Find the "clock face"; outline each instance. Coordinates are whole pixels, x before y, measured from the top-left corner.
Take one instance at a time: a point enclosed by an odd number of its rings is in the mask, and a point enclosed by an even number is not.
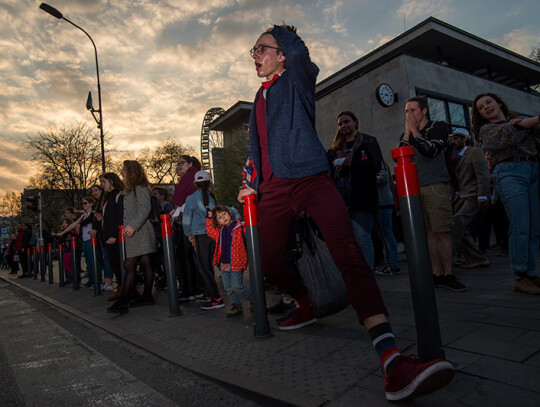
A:
[[[389,107],[393,105],[395,100],[394,92],[390,86],[386,84],[382,84],[377,87],[376,93],[377,99],[381,105],[385,107]]]

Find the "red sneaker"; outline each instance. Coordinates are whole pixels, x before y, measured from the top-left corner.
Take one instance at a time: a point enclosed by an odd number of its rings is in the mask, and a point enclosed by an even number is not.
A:
[[[301,308],[297,308],[290,318],[279,325],[279,330],[291,330],[298,329],[305,326],[316,322],[316,318],[311,310],[307,312],[302,312]]]
[[[428,362],[425,362],[402,355],[398,356],[390,373],[385,379],[386,400],[395,401],[409,400],[435,391],[447,385],[452,379],[454,375],[454,368],[449,362],[440,359]]]

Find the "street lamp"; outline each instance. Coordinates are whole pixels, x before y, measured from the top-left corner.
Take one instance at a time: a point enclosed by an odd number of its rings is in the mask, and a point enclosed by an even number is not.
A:
[[[60,11],[53,7],[45,3],[41,3],[39,8],[58,19],[63,19],[86,34],[92,43],[95,52],[95,56],[97,77],[97,84],[99,108],[98,109],[94,109],[92,102],[91,92],[89,92],[88,98],[86,104],[87,109],[90,110],[100,130],[101,148],[102,168],[102,172],[105,173],[105,160],[104,141],[103,124],[102,113],[101,90],[99,76],[99,70],[97,50],[94,42],[90,35],[82,28],[64,17]],[[99,113],[99,120],[94,114],[95,112]]]

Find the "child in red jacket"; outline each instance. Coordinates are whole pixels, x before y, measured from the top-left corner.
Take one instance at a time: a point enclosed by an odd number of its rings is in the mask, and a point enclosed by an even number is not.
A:
[[[234,220],[230,209],[222,205],[217,204],[213,210],[208,212],[209,217],[206,221],[206,227],[208,236],[217,242],[213,261],[213,265],[219,267],[221,273],[223,285],[226,291],[231,304],[231,308],[227,315],[228,318],[241,314],[243,310],[239,296],[251,302],[252,298],[251,289],[243,283],[243,275],[248,263],[247,254],[244,239],[244,232],[243,227],[240,221]]]

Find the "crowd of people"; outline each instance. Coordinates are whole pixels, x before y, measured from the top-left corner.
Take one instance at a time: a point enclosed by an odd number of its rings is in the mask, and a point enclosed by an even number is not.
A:
[[[388,400],[410,399],[445,386],[453,378],[453,366],[445,360],[419,361],[400,354],[374,274],[392,276],[401,273],[394,221],[398,212],[391,169],[382,156],[377,137],[362,132],[355,112],[344,110],[336,115],[336,133],[330,149],[325,151],[315,131],[315,81],[319,71],[293,26],[272,26],[258,38],[251,52],[258,76],[267,79],[256,93],[249,125],[250,156],[244,169],[243,184],[237,199],[256,194],[258,200],[262,274],[282,291],[285,298],[268,311],[285,314],[278,322],[280,330],[293,330],[317,322],[306,289],[288,258],[291,225],[299,214],[307,213],[317,226],[346,285],[348,297],[381,360]],[[465,128],[450,128],[445,122],[429,120],[428,100],[420,96],[406,100],[403,135],[395,140],[399,146],[412,146],[419,179],[434,286],[463,292],[467,287],[454,275],[454,268],[490,267],[484,251],[490,247],[491,224],[495,225],[497,243],[509,252],[517,293],[540,294],[540,283],[536,263],[540,240],[538,157],[534,131],[540,129],[540,117],[513,117],[503,100],[491,92],[476,96],[472,109],[472,134]],[[125,160],[120,176],[113,173],[102,174],[99,181],[81,201],[82,211],[66,208],[61,229],[55,236],[65,242],[64,267],[68,281],[74,278],[72,264],[81,260],[71,258],[68,242],[73,235],[79,238],[86,266],[86,288],[99,283],[104,291],[112,291],[110,313],[128,314],[130,307],[154,304],[152,291],[166,287],[161,244],[149,219],[155,199],[163,212],[171,215],[180,303],[196,301],[202,310],[211,310],[226,307],[213,269],[217,266],[230,307],[227,318],[243,314],[242,300],[251,304],[251,291],[242,278],[248,263],[243,226],[235,209],[218,203],[213,193],[211,178],[194,156],[181,155],[176,171],[179,181],[169,202],[167,188],[151,187],[143,168],[137,161]],[[21,259],[33,236],[31,225],[22,226],[8,248],[13,273],[16,258],[23,265],[22,279],[30,273]],[[118,234],[119,225],[125,240],[125,262],[121,264]],[[89,239],[97,237],[99,254],[95,265]],[[136,289],[137,280],[143,283],[143,293]]]

